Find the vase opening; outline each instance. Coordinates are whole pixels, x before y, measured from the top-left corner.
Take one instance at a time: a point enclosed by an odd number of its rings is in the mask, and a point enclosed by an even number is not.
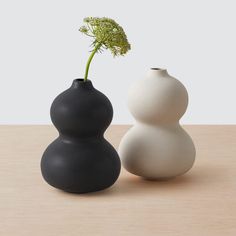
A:
[[[166,69],[160,68],[151,68],[151,70],[156,70],[161,71]]]
[[[152,69],[151,67],[148,73],[149,76],[158,76],[156,75],[164,76],[168,74],[166,69],[154,67]]]
[[[79,78],[74,80],[76,82],[90,82],[90,80],[84,81],[84,79],[83,78]]]
[[[93,87],[92,84],[91,80],[84,81],[84,79],[82,78],[77,78],[79,79],[74,79],[72,85],[73,88],[83,87],[86,88],[91,88]]]

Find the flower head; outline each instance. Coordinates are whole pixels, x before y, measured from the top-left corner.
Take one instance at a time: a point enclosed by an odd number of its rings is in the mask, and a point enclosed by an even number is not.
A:
[[[92,37],[93,39],[92,45],[95,46],[93,47],[98,46],[98,51],[102,49],[109,49],[113,55],[113,56],[117,56],[126,54],[128,50],[130,50],[131,47],[128,41],[125,33],[122,27],[113,20],[109,18],[104,17],[100,18],[96,17],[85,17],[84,20],[85,25],[80,28],[79,30],[86,35]]]

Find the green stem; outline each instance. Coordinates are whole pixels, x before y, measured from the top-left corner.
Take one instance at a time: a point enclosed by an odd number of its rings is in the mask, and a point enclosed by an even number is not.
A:
[[[88,59],[86,66],[84,81],[85,82],[87,81],[89,68],[90,66],[90,64],[95,54],[101,46],[101,43],[97,43],[95,46],[94,50],[93,50]]]

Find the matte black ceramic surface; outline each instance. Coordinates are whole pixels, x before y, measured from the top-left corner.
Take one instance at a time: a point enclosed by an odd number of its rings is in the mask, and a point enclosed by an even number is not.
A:
[[[108,98],[103,94],[94,88],[90,80],[84,83],[82,79],[77,79],[73,81],[72,86],[57,97],[52,104],[50,113],[52,121],[59,132],[59,137],[46,148],[41,161],[41,169],[44,179],[51,185],[57,188],[70,192],[83,193],[101,190],[111,186],[117,179],[119,175],[121,166],[119,157],[116,151],[109,142],[104,139],[103,134],[111,122],[113,114],[112,106]]]

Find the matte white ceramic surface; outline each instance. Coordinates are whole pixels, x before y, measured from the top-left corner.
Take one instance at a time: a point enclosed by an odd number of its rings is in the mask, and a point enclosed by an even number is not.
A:
[[[154,68],[150,70],[145,78],[139,81],[131,87],[128,97],[128,106],[132,114],[137,122],[125,135],[122,139],[119,148],[119,153],[124,167],[130,172],[136,175],[149,179],[167,179],[186,173],[192,166],[195,159],[195,147],[190,137],[179,124],[179,120],[185,112],[188,104],[188,95],[186,90],[182,83],[168,74],[166,70]]]

